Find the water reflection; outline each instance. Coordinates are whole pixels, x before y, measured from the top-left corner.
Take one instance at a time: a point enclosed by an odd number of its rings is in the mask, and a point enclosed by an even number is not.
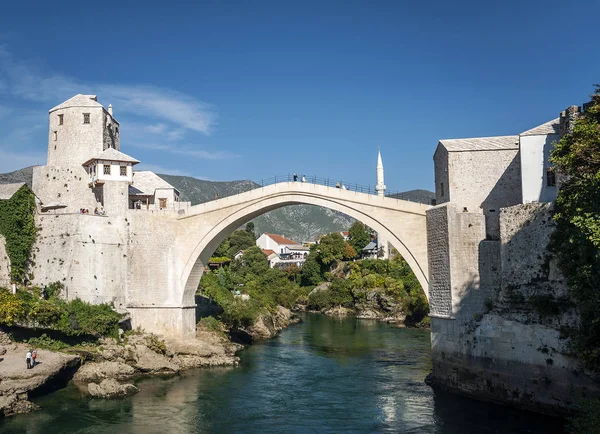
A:
[[[560,424],[541,417],[433,391],[422,381],[431,368],[429,334],[425,331],[400,329],[376,322],[308,315],[305,322],[291,327],[275,339],[255,345],[242,353],[242,367],[190,371],[175,377],[148,378],[139,380],[140,393],[128,399],[109,401],[90,399],[72,386],[37,401],[44,409],[33,414],[13,417],[0,424],[0,431],[15,433],[110,433],[269,432],[394,432],[417,433],[561,433]]]

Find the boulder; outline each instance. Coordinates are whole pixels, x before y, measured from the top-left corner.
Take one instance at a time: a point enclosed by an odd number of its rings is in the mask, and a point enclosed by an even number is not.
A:
[[[176,373],[179,371],[179,367],[164,355],[155,352],[144,345],[135,345],[135,359],[134,368],[144,373]]]
[[[84,364],[75,375],[73,379],[74,381],[86,383],[94,382],[98,383],[105,379],[110,378],[121,380],[128,378],[135,374],[135,370],[133,367],[121,362],[103,361],[105,362],[93,362]]]
[[[99,384],[93,383],[88,384],[88,391],[92,397],[107,398],[124,397],[136,393],[140,390],[132,384],[120,384],[114,379],[111,378],[102,380]]]

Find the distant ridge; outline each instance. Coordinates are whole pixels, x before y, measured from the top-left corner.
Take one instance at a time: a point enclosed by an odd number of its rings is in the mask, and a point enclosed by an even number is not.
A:
[[[35,166],[31,166],[25,168],[8,173],[0,174],[0,184],[5,184],[25,182],[31,189],[32,183],[33,167]]]
[[[427,190],[417,189],[404,192],[397,193],[389,195],[388,197],[404,200],[421,203],[429,205],[435,205],[436,199],[435,193]]]

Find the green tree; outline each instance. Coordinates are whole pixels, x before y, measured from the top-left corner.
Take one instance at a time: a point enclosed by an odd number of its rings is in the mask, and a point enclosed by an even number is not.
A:
[[[239,251],[248,249],[250,247],[255,246],[256,242],[254,235],[244,230],[237,230],[228,237],[229,248],[227,256],[231,258]]]
[[[318,258],[321,263],[328,266],[334,262],[342,260],[346,244],[342,236],[337,231],[321,238],[317,251],[318,251]]]
[[[562,178],[553,216],[557,226],[552,239],[551,248],[557,255],[560,267],[566,278],[581,315],[581,323],[579,331],[572,338],[574,349],[590,369],[600,370],[600,274],[600,87],[596,86],[596,91],[582,115],[575,123],[572,133],[564,135],[554,148],[551,155],[551,159]]]
[[[264,273],[268,271],[270,267],[266,256],[258,246],[254,246],[247,248],[242,257],[241,261],[247,273],[251,273],[256,276],[260,276]]]
[[[321,271],[321,266],[317,259],[317,254],[311,253],[307,258],[301,269],[300,274],[300,280],[302,286],[314,286],[319,284],[323,279]]]
[[[246,232],[250,233],[255,239],[256,237],[255,230],[255,226],[253,222],[248,222],[245,227]]]
[[[355,221],[352,225],[349,230],[349,242],[355,250],[356,252],[360,252],[371,240],[371,232],[369,228],[365,225],[359,221]]]

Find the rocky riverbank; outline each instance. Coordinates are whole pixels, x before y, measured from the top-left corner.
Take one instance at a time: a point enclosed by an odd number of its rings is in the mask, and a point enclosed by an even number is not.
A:
[[[230,341],[225,330],[211,330],[199,323],[195,339],[183,339],[162,338],[149,334],[128,334],[121,342],[108,338],[102,339],[99,346],[84,350],[73,348],[71,354],[38,349],[39,364],[33,369],[27,370],[25,364],[25,355],[30,346],[11,342],[6,334],[0,332],[0,353],[4,353],[0,359],[0,417],[33,411],[37,408],[29,399],[65,386],[71,380],[81,390],[96,398],[115,398],[134,394],[139,390],[132,383],[135,377],[142,375],[174,375],[187,369],[217,366],[238,366],[239,358],[235,355],[244,346]],[[301,320],[288,309],[279,306],[276,312],[261,315],[253,325],[242,330],[250,338],[248,344],[257,339],[267,339],[273,337],[284,328]]]

